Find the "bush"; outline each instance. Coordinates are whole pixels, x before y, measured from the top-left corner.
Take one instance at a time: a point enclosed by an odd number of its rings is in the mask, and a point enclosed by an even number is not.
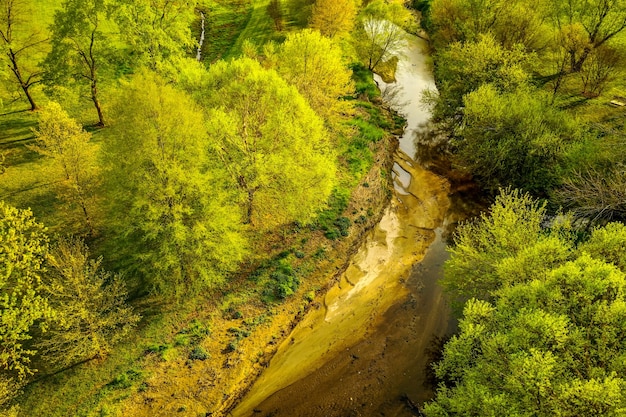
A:
[[[199,360],[203,361],[209,358],[210,356],[206,350],[202,347],[201,346],[197,346],[190,352],[189,357],[190,360]]]

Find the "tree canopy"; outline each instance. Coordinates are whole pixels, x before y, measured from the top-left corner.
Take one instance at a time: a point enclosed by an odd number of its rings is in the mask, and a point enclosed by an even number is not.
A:
[[[626,244],[623,224],[614,224],[594,230],[588,242],[576,246],[565,222],[546,230],[540,227],[545,211],[526,195],[508,191],[499,197],[489,216],[483,215],[480,221],[460,226],[451,258],[447,263],[445,280],[455,296],[479,296],[483,299],[470,298],[465,305],[459,333],[446,344],[441,361],[435,365],[436,374],[442,381],[434,401],[425,406],[426,416],[447,416],[452,414],[530,416],[620,415],[626,403],[626,376],[624,339],[626,311],[626,278],[621,257],[614,248]]]
[[[220,62],[211,67],[202,88],[202,101],[209,110],[207,126],[211,151],[218,155],[224,166],[239,189],[239,200],[245,208],[243,215],[246,222],[256,228],[266,229],[293,221],[309,221],[326,202],[335,182],[335,159],[330,140],[321,120],[294,87],[287,84],[275,71],[262,68],[258,62],[247,58],[243,58],[229,62]]]
[[[212,286],[224,279],[225,273],[232,271],[243,258],[247,247],[239,211],[229,208],[234,201],[230,182],[216,165],[206,133],[204,116],[190,97],[168,84],[160,77],[151,73],[143,73],[135,76],[127,85],[117,101],[112,135],[104,147],[108,170],[111,209],[110,220],[114,233],[126,241],[122,246],[136,263],[144,278],[155,287],[166,292],[200,289]]]

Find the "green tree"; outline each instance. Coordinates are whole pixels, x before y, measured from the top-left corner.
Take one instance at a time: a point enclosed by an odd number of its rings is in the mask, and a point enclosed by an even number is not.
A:
[[[358,8],[357,0],[317,0],[313,7],[310,23],[310,27],[318,30],[323,36],[333,37],[351,32],[355,25]]]
[[[203,114],[190,97],[165,82],[162,78],[149,73],[144,73],[135,76],[121,91],[116,107],[112,134],[103,146],[106,164],[111,214],[109,222],[118,239],[118,245],[147,280],[159,290],[169,293],[191,291],[216,285],[222,281],[226,273],[235,269],[246,253],[247,245],[238,210],[231,209],[235,202],[228,179],[217,167],[217,162],[211,159]]]
[[[430,14],[434,33],[434,40],[437,47],[442,48],[454,42],[476,42],[483,35],[489,34],[497,40],[498,44],[507,49],[520,45],[527,51],[535,51],[543,49],[550,41],[551,30],[545,22],[548,12],[543,1],[534,1],[531,8],[527,0],[433,0],[430,10]]]
[[[530,80],[530,75],[535,63],[535,55],[525,52],[520,46],[509,49],[504,48],[490,35],[480,35],[476,41],[462,43],[458,42],[451,44],[437,56],[436,77],[441,83],[440,92],[437,98],[438,112],[447,116],[456,114],[463,105],[463,96],[477,89],[484,84],[489,83],[495,86],[500,91],[513,91],[522,86],[526,85]]]
[[[542,260],[549,264],[564,260],[564,252],[550,239],[536,241],[541,231],[541,223],[546,213],[545,206],[538,204],[527,194],[515,190],[501,193],[497,196],[489,212],[481,214],[480,218],[463,224],[456,229],[454,240],[454,245],[450,248],[451,258],[445,265],[445,276],[441,284],[455,297],[489,299],[495,290],[505,283],[498,274],[498,267],[503,260],[527,249],[531,242],[537,251],[540,247],[546,253]]]
[[[274,70],[264,70],[257,61],[245,58],[229,62],[219,62],[210,68],[207,80],[201,91],[205,94],[202,100],[210,110],[207,126],[211,142],[211,151],[217,154],[240,190],[240,201],[245,208],[244,215],[246,222],[257,228],[267,229],[293,221],[308,221],[325,205],[335,181],[336,163],[329,138],[320,119],[293,86],[289,86]]]
[[[70,79],[80,86],[88,88],[88,95],[97,112],[99,126],[105,126],[105,119],[100,99],[99,89],[103,74],[112,59],[112,38],[105,26],[110,23],[107,19],[108,0],[66,0],[61,7],[55,14],[54,23],[51,27],[52,37],[52,49],[43,63],[46,70],[46,85],[51,86],[64,84]]]
[[[537,193],[544,193],[558,184],[558,170],[567,148],[580,139],[580,127],[576,120],[564,112],[550,105],[547,97],[536,91],[528,89],[519,89],[513,92],[500,94],[493,85],[485,85],[464,97],[465,106],[462,126],[456,132],[457,136],[454,143],[457,147],[455,159],[459,165],[467,169],[486,188],[493,191],[499,187],[509,185]]]
[[[379,65],[389,61],[401,51],[403,46],[406,41],[406,34],[401,27],[388,20],[369,16],[360,20],[360,23],[354,37],[357,51],[363,61],[371,71],[375,71]]]
[[[21,379],[34,372],[30,367],[30,358],[36,351],[25,344],[32,339],[31,331],[37,324],[44,330],[46,322],[53,314],[48,301],[42,293],[42,275],[45,271],[44,260],[48,250],[48,240],[45,227],[34,219],[30,210],[19,210],[0,201],[0,371],[10,376],[14,375]]]
[[[341,49],[329,39],[312,30],[305,30],[295,33],[289,34],[283,44],[279,47],[277,59],[277,71],[287,82],[295,86],[316,112],[332,125],[337,120],[339,115],[350,112],[350,103],[340,99],[350,94],[354,88],[351,79],[351,72],[346,66],[343,61]]]
[[[195,18],[195,11],[196,1],[188,0],[179,1],[165,0],[116,0],[113,17],[119,26],[122,38],[129,47],[129,55],[133,61],[133,66],[146,65],[151,69],[163,73],[171,72],[173,66],[178,59],[182,58],[197,44],[191,32],[191,25]]]
[[[567,52],[569,60],[569,70],[573,72],[580,72],[585,62],[595,50],[609,43],[618,35],[626,29],[626,1],[622,0],[569,0],[561,2],[549,2],[550,7],[549,12],[557,28],[561,30],[574,26],[579,29],[578,32],[583,35],[579,47],[567,48]]]
[[[270,0],[270,1],[267,7],[267,12],[274,22],[275,28],[279,32],[283,30],[283,14],[281,2],[280,0]]]
[[[102,258],[89,259],[88,247],[79,239],[61,239],[51,250],[47,258],[49,270],[45,280],[45,292],[55,312],[55,317],[46,337],[37,344],[40,351],[49,362],[61,367],[71,365],[80,361],[107,355],[115,343],[124,338],[139,321],[139,317],[126,302],[126,287],[120,276],[113,275],[101,269]]]
[[[59,104],[52,102],[44,107],[40,113],[39,126],[35,131],[36,143],[32,148],[41,154],[54,159],[61,178],[60,193],[71,203],[78,204],[83,214],[90,234],[94,233],[92,209],[95,191],[98,181],[98,167],[96,162],[94,149],[90,142],[91,134],[83,130],[77,122],[69,117]]]
[[[34,100],[31,88],[42,81],[42,72],[37,65],[32,63],[35,54],[47,39],[40,33],[36,31],[24,32],[25,20],[30,12],[26,1],[16,0],[0,0],[0,52],[3,56],[2,62],[6,64],[18,85],[28,100],[33,111],[37,109],[37,105]]]
[[[470,299],[466,304],[459,324],[460,332],[445,345],[442,360],[434,366],[436,373],[442,382],[434,401],[426,405],[425,414],[430,417],[455,415],[506,416],[615,416],[622,415],[626,400],[625,342],[622,336],[626,330],[626,275],[611,263],[615,248],[624,242],[623,226],[595,230],[589,245],[576,248],[567,228],[556,224],[549,230],[539,226],[544,211],[527,196],[509,192],[502,195],[492,208],[492,216],[483,216],[479,222],[461,226],[459,244],[446,264],[445,281],[462,284],[456,290],[457,295],[490,294],[489,300]],[[485,279],[471,267],[482,267],[489,277]],[[606,245],[609,251],[595,250]]]

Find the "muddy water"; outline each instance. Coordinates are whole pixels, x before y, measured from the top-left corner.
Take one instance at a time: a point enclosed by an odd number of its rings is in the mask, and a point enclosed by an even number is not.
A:
[[[447,180],[424,169],[412,158],[414,130],[430,116],[419,104],[420,91],[435,87],[425,60],[424,45],[419,38],[410,38],[398,68],[395,85],[386,85],[377,79],[389,103],[407,117],[407,127],[396,156],[394,165],[395,195],[379,224],[370,234],[337,285],[326,294],[323,305],[306,316],[279,349],[267,368],[232,413],[233,416],[410,416],[416,413],[411,405],[424,401],[432,394],[426,384],[427,374],[428,348],[432,341],[450,331],[449,311],[436,282],[441,275],[442,265],[446,258],[444,230],[456,217],[451,209],[450,186]]]

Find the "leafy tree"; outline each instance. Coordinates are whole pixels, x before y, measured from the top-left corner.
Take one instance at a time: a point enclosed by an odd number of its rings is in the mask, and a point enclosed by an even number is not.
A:
[[[55,312],[55,317],[46,338],[39,342],[38,346],[43,355],[58,366],[68,366],[83,360],[104,356],[110,352],[114,344],[128,334],[139,320],[139,316],[133,313],[132,308],[126,304],[126,286],[118,275],[113,276],[101,269],[102,258],[90,261],[88,247],[79,239],[61,239],[53,248],[47,258],[47,264],[50,268],[46,278],[45,291]]]
[[[329,39],[312,30],[304,30],[296,33],[289,34],[286,40],[279,48],[277,60],[277,71],[287,82],[295,86],[318,114],[331,123],[337,120],[337,116],[350,111],[349,103],[340,99],[353,91],[353,85],[351,81],[351,71],[344,65],[341,49]]]
[[[522,86],[526,85],[530,80],[530,72],[534,66],[535,56],[526,52],[520,46],[505,50],[491,35],[480,35],[476,42],[453,43],[437,56],[436,77],[441,82],[440,93],[438,99],[439,112],[448,116],[456,113],[463,103],[463,97],[486,83],[490,83],[502,91],[513,91]]]
[[[545,22],[546,11],[542,1],[534,2],[533,7],[529,7],[529,3],[525,0],[433,0],[430,10],[430,15],[434,32],[435,44],[440,48],[455,42],[475,42],[479,40],[480,36],[489,34],[497,40],[498,44],[507,49],[520,45],[527,51],[535,51],[545,48],[549,41],[550,31]]]
[[[61,179],[61,193],[66,197],[68,201],[77,204],[81,209],[84,215],[86,224],[92,235],[94,231],[91,206],[93,200],[98,179],[97,166],[95,159],[94,149],[90,143],[91,134],[84,131],[78,123],[69,117],[59,104],[52,102],[44,107],[40,113],[39,128],[35,131],[36,145],[32,147],[38,152],[55,160]]]
[[[581,71],[585,62],[595,50],[607,44],[626,29],[626,0],[569,0],[561,2],[549,2],[550,7],[549,11],[557,28],[561,30],[565,28],[575,26],[583,36],[577,47],[567,49],[569,60],[569,70],[573,72]]]
[[[622,272],[626,272],[626,253],[623,248],[626,247],[626,226],[622,223],[616,222],[612,222],[603,227],[598,227],[593,230],[588,240],[578,246],[578,250],[582,253],[586,253],[596,259],[603,260],[614,265],[619,268]]]
[[[350,32],[354,27],[358,9],[358,5],[356,0],[317,0],[313,7],[310,25],[311,28],[316,29],[324,36],[333,37]]]
[[[118,239],[118,245],[155,288],[168,293],[196,290],[221,283],[226,273],[235,269],[245,254],[247,245],[243,233],[239,211],[231,209],[234,202],[228,180],[216,167],[216,161],[211,159],[203,115],[190,97],[166,83],[156,75],[145,73],[136,76],[122,90],[116,106],[113,132],[104,145],[111,210],[110,222]]]
[[[335,158],[331,148],[331,144],[322,122],[294,87],[290,86],[273,70],[264,70],[257,61],[246,58],[228,62],[219,62],[211,67],[205,84],[202,89],[205,95],[202,99],[210,109],[207,127],[211,141],[211,150],[217,154],[240,190],[240,201],[245,208],[244,217],[253,227],[267,229],[292,221],[309,221],[325,203],[329,196],[335,180]]]
[[[101,79],[106,66],[112,58],[111,45],[111,35],[105,30],[108,0],[66,0],[63,5],[55,14],[54,23],[51,27],[52,35],[52,49],[44,62],[47,76],[45,82],[50,86],[64,84],[70,78],[79,85],[86,85],[89,90],[89,97],[96,109],[100,126],[105,126],[105,120],[100,99],[99,88],[101,84]]]
[[[450,249],[451,257],[445,265],[445,276],[441,284],[456,297],[488,299],[502,283],[497,273],[497,266],[506,258],[523,251],[531,242],[535,242],[541,231],[541,224],[546,213],[545,206],[538,204],[527,194],[514,190],[499,194],[490,208],[490,212],[482,214],[479,219],[463,224],[456,229],[454,244]],[[536,245],[545,244],[545,253],[544,260],[551,262],[563,260],[563,253],[557,248],[550,248],[553,242],[543,240]]]
[[[404,5],[403,1],[391,0],[374,0],[367,3],[360,13],[356,30],[353,35],[356,50],[362,60],[370,70],[375,70],[382,64],[392,62],[402,53],[406,40],[406,30],[413,32],[417,29],[415,18]]]
[[[269,15],[274,22],[275,28],[278,32],[283,30],[283,15],[281,1],[279,0],[270,0],[269,5],[268,3],[267,10]]]
[[[166,0],[116,0],[113,16],[118,25],[123,39],[129,47],[129,54],[133,60],[133,66],[146,65],[151,69],[161,72],[171,71],[170,67],[197,44],[191,33],[191,25],[195,18],[195,10],[196,2],[189,0],[178,1]]]
[[[35,31],[25,32],[24,29],[26,17],[30,11],[25,1],[19,0],[0,0],[0,52],[3,56],[3,61],[5,61],[19,87],[23,92],[30,104],[32,110],[36,110],[37,106],[32,95],[31,87],[41,82],[42,71],[30,62],[34,59],[34,54],[47,39],[40,33]]]
[[[425,414],[430,417],[455,415],[506,416],[539,416],[620,415],[626,404],[626,373],[623,335],[626,330],[626,275],[610,262],[616,247],[624,242],[623,225],[595,231],[590,244],[576,249],[565,226],[544,230],[539,226],[544,211],[527,196],[509,192],[502,195],[492,208],[493,217],[484,215],[479,222],[461,226],[459,244],[446,264],[445,281],[462,284],[460,294],[490,294],[489,301],[470,299],[465,306],[459,333],[445,345],[442,361],[435,365],[436,374],[442,381],[434,401],[425,406]],[[485,278],[471,267],[481,267],[489,277]],[[598,250],[606,244],[608,251]]]
[[[558,180],[558,169],[566,148],[579,139],[579,126],[574,119],[564,112],[551,106],[548,99],[538,92],[526,89],[520,89],[514,92],[501,94],[491,85],[485,85],[464,97],[465,108],[462,127],[456,132],[458,136],[455,143],[458,147],[455,157],[459,165],[467,168],[486,189],[495,190],[500,186],[510,185],[537,193],[545,192],[555,186]]]
[[[32,338],[31,331],[34,326],[40,324],[42,329],[45,329],[45,322],[53,314],[48,302],[42,293],[42,275],[45,271],[43,263],[48,249],[48,240],[45,227],[34,219],[30,210],[19,210],[0,201],[0,371],[14,375],[21,379],[34,372],[30,367],[30,358],[36,351],[24,345]]]

